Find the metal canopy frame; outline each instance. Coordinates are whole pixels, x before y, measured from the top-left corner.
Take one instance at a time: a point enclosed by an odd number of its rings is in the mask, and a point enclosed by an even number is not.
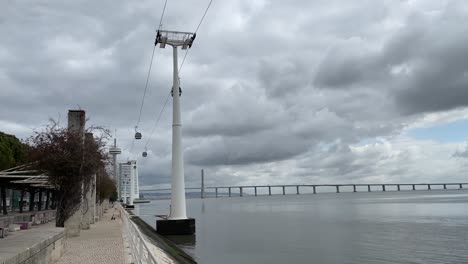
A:
[[[160,48],[165,48],[166,44],[174,47],[182,46],[183,51],[184,50],[190,48],[191,48],[192,44],[196,37],[196,33],[185,32],[173,31],[162,30],[158,30],[156,36],[155,42],[155,46],[159,45],[160,43]]]
[[[51,189],[55,187],[49,183],[49,176],[40,171],[36,170],[30,170],[31,166],[35,163],[31,163],[20,166],[15,167],[0,171],[0,184],[14,185],[17,187],[21,186],[28,187],[44,188]]]

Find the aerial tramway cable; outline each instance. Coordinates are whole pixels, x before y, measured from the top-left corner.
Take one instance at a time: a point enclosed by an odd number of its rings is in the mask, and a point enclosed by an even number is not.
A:
[[[144,91],[141,103],[138,117],[137,122],[135,128],[135,135],[132,141],[130,152],[131,153],[133,149],[135,139],[140,139],[142,138],[142,134],[138,131],[138,127],[140,123],[144,104],[147,91],[153,62],[154,61],[154,57],[156,46],[154,46],[153,49],[152,53],[149,67],[146,80]],[[161,13],[158,29],[159,30],[161,29],[164,16],[167,5],[167,0],[165,0],[162,12]]]
[[[160,112],[149,136],[145,145],[145,150],[143,154],[147,154],[147,148],[149,144],[151,138],[159,122],[167,104],[169,98],[171,94],[171,92],[170,91],[166,98],[165,102]],[[198,24],[194,33],[194,35],[197,33],[208,11],[212,4],[213,0],[210,0]],[[189,49],[188,48],[184,55],[183,59],[180,66],[179,67],[179,74],[181,70],[187,57]],[[163,10],[161,18],[160,25],[158,30],[161,28],[162,24],[162,20],[166,6],[167,0],[166,1]],[[146,157],[146,155],[142,156]]]
[[[154,134],[156,128],[161,118],[167,104],[170,96],[170,94],[169,92],[162,107],[160,112],[150,134],[145,145],[145,149],[147,149],[147,147],[153,134]]]
[[[204,13],[194,33],[195,34],[197,33],[207,13],[212,4],[213,0],[210,0],[210,2],[208,4],[207,8],[206,8]],[[188,53],[190,49],[187,49],[184,55],[183,59],[179,68],[179,75],[186,59]]]

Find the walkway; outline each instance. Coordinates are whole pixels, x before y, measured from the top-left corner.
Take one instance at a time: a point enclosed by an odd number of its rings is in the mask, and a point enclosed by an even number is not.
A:
[[[87,230],[82,230],[79,237],[67,238],[65,245],[65,251],[63,257],[56,263],[61,264],[108,264],[119,264],[124,263],[124,247],[122,235],[122,223],[117,210],[115,211],[117,216],[115,220],[111,220],[114,209],[110,208],[99,221],[91,225],[91,229]]]

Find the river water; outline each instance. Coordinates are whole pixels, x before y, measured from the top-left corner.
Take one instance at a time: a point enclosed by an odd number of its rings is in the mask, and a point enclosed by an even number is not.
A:
[[[324,264],[347,263],[351,264],[376,263],[450,263],[457,264],[468,263],[468,191],[462,190],[432,191],[339,193],[289,195],[258,196],[223,198],[187,199],[188,216],[196,218],[196,236],[195,241],[183,237],[175,239],[187,252],[195,257],[199,263],[236,263],[311,263]],[[150,203],[136,205],[135,212],[154,227],[156,219],[155,215],[167,214],[170,200],[155,200]]]

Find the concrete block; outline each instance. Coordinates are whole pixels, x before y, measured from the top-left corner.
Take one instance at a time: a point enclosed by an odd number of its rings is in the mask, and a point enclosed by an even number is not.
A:
[[[67,238],[68,237],[76,237],[80,235],[81,227],[81,217],[82,219],[81,205],[75,212],[75,213],[70,216],[65,222],[64,224],[66,231]]]
[[[14,224],[10,224],[9,227],[9,231],[11,232],[15,232],[21,230],[21,229],[20,225]]]
[[[171,220],[167,219],[161,220],[157,220],[156,223],[156,232],[162,235],[188,235],[195,234],[195,219],[193,218],[188,218],[190,219]]]
[[[20,230],[24,230],[31,229],[32,227],[32,222],[17,222],[19,223],[15,223],[20,226]]]
[[[3,227],[5,228],[0,228],[0,238],[4,238],[8,236],[8,228]]]
[[[47,227],[41,227],[26,231],[22,234],[13,236],[5,240],[0,240],[0,263],[5,264],[20,264],[31,263],[38,264],[55,263],[63,253],[63,242],[65,233],[63,228]]]

